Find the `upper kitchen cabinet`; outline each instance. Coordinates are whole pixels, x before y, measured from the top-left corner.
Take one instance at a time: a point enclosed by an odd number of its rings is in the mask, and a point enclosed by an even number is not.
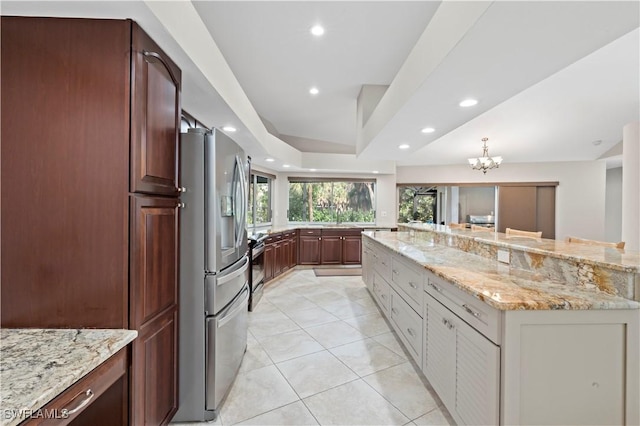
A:
[[[156,44],[137,25],[133,24],[132,35],[132,66],[131,159],[131,192],[136,192],[166,195],[176,195],[178,191],[178,146],[180,111],[180,91],[181,71]]]

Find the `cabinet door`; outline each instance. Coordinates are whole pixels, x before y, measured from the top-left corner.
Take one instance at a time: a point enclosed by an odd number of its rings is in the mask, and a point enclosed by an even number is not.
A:
[[[443,402],[451,410],[455,401],[455,389],[456,343],[454,315],[429,295],[424,295],[427,299],[426,344],[426,367],[425,374]]]
[[[177,410],[178,404],[177,367],[178,363],[177,342],[177,309],[172,309],[139,330],[139,336],[133,343],[131,375],[131,385],[133,406],[130,413],[132,425],[154,425],[167,424],[171,419]]]
[[[270,280],[274,278],[275,264],[275,257],[274,246],[271,244],[265,246],[264,256],[265,278],[264,276],[265,282]]]
[[[281,269],[283,272],[289,269],[290,265],[291,251],[291,243],[289,239],[283,241],[281,245]]]
[[[132,329],[137,329],[167,309],[177,304],[178,296],[178,205],[177,199],[151,197],[135,195],[131,197],[131,242],[130,265],[131,274],[130,281],[130,316]]]
[[[322,236],[321,243],[321,264],[342,264],[342,237],[338,236]]]
[[[455,381],[456,385],[455,412],[464,424],[473,425],[483,424],[488,425],[498,424],[499,416],[500,349],[482,335],[459,319],[456,324],[456,368]]]
[[[299,259],[299,264],[304,265],[316,265],[320,263],[320,249],[321,237],[315,236],[300,236]]]
[[[362,243],[361,236],[344,236],[342,240],[342,264],[361,264],[362,260]]]
[[[298,250],[297,245],[298,247],[297,241],[297,237],[294,235],[291,240],[290,247],[291,245],[290,254],[290,267],[292,268],[297,264]]]
[[[180,116],[180,91],[181,71],[170,59],[137,25],[133,24],[132,51],[132,59],[131,146],[131,174],[130,191],[136,192],[177,195],[178,159],[178,144]]]

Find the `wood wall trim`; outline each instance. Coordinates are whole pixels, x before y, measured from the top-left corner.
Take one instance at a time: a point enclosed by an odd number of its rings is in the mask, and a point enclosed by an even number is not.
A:
[[[425,187],[436,186],[448,186],[471,187],[503,186],[518,186],[555,187],[559,186],[559,181],[550,181],[546,182],[489,182],[469,183],[471,182],[463,183],[397,183],[396,187],[419,186]]]

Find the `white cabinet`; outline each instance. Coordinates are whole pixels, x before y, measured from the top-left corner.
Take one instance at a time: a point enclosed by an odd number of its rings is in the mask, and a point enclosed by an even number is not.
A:
[[[499,412],[500,348],[487,339],[459,318],[431,296],[425,295],[425,313],[426,321],[424,370],[425,374],[438,394],[449,409],[458,424],[480,424],[485,425],[498,424]]]
[[[389,317],[391,296],[390,295],[390,286],[375,270],[372,274],[372,282],[373,294],[375,299],[380,307],[387,317]]]
[[[370,291],[373,291],[373,252],[372,243],[368,239],[364,239],[362,246],[362,277],[365,284]]]
[[[422,365],[422,359],[423,353],[422,349],[423,331],[423,318],[393,289],[391,289],[391,295],[390,314],[392,325],[405,345],[406,348],[419,366]]]
[[[423,283],[425,280],[426,271],[414,263],[405,260],[396,255],[391,257],[391,281],[401,294],[402,293],[407,303],[415,310],[421,313],[423,300]]]

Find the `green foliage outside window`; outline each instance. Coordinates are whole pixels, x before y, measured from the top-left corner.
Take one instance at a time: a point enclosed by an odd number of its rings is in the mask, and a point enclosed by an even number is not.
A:
[[[340,222],[375,223],[375,182],[324,181],[320,182],[299,182],[291,181],[289,185],[289,205],[288,220],[294,222],[325,222],[336,223]]]
[[[247,225],[271,223],[271,179],[267,177],[255,174],[252,174],[249,186]]]
[[[412,221],[417,221],[430,223],[434,222],[436,206],[436,200],[437,192],[434,188],[420,187],[400,186],[399,189],[399,202],[398,223],[406,223]]]

